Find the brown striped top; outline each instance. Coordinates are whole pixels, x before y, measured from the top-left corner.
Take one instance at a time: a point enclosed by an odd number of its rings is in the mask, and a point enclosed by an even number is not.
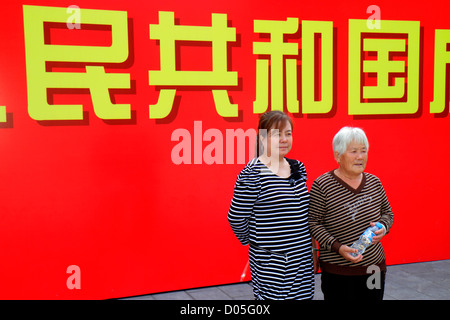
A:
[[[365,274],[369,265],[377,265],[385,271],[385,257],[383,248],[380,242],[368,246],[361,261],[356,264],[346,260],[337,252],[341,244],[351,246],[370,225],[370,222],[379,222],[385,226],[388,233],[393,223],[393,214],[382,184],[376,176],[364,172],[360,186],[355,190],[334,174],[334,170],[318,177],[314,182],[310,191],[309,224],[312,236],[318,241],[320,248],[319,256],[321,269],[331,273],[350,275]]]

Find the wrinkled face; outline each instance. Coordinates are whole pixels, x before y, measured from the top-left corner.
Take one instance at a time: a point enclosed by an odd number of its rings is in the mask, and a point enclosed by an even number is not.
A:
[[[284,125],[279,129],[270,129],[266,136],[261,136],[261,141],[263,145],[265,154],[270,157],[283,157],[291,150],[292,144],[292,128],[289,122],[287,120]]]
[[[356,176],[362,173],[365,169],[367,162],[368,156],[367,147],[362,143],[358,143],[353,141],[347,146],[347,150],[341,155],[335,152],[335,158],[339,165],[341,171],[348,176]]]

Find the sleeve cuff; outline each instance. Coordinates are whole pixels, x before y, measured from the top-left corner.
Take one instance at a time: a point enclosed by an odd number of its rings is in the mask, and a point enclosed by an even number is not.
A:
[[[343,245],[337,240],[335,240],[331,246],[331,250],[337,253],[339,253],[339,248]]]

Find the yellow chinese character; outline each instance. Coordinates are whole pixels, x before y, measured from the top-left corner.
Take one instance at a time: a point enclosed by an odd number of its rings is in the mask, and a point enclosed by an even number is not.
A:
[[[90,89],[94,111],[99,118],[106,119],[131,119],[130,104],[112,104],[108,89],[125,88],[130,88],[130,75],[121,73],[106,73],[103,64],[125,62],[128,56],[128,39],[127,12],[121,11],[80,9],[81,24],[111,25],[112,45],[108,47],[96,46],[54,45],[45,43],[44,26],[45,22],[66,24],[68,17],[66,8],[34,6],[23,5],[23,10],[27,77],[28,109],[30,117],[36,120],[83,120],[83,110],[81,105],[49,105],[47,101],[47,88],[86,88]],[[46,62],[73,62],[90,63],[86,67],[86,72],[46,72]]]
[[[212,14],[212,26],[187,26],[175,25],[174,12],[163,12],[159,13],[159,24],[150,24],[150,39],[159,40],[161,61],[160,70],[154,71],[149,71],[149,85],[162,86],[229,86],[237,86],[237,72],[227,71],[227,43],[236,41],[236,29],[227,26],[227,14]],[[212,42],[212,71],[182,71],[176,70],[176,62],[175,41],[187,41]],[[176,89],[161,89],[157,105],[150,105],[150,118],[157,119],[165,118],[172,110]],[[238,117],[238,105],[230,103],[227,91],[222,89],[212,90],[217,113],[223,117]]]
[[[276,21],[254,20],[254,32],[270,34],[270,42],[255,42],[253,48],[253,54],[268,55],[270,58],[270,80],[269,76],[269,60],[257,59],[256,66],[256,99],[253,104],[254,113],[263,113],[268,109],[269,83],[270,81],[271,105],[271,110],[283,110],[284,79],[286,84],[286,103],[288,112],[299,113],[299,102],[297,98],[298,87],[297,82],[297,58],[285,58],[290,55],[298,55],[298,43],[286,43],[283,39],[285,34],[295,34],[298,29],[298,18],[287,18],[287,21]],[[328,21],[302,21],[302,113],[326,113],[331,110],[333,102],[333,23]],[[315,67],[319,62],[322,67],[320,76],[321,80],[320,86],[322,90],[321,99],[315,101],[316,79]],[[315,37],[317,33],[321,35],[322,45],[320,62],[315,60]],[[286,71],[285,77],[283,73],[284,66]],[[286,61],[285,66],[282,61]]]
[[[283,39],[285,34],[295,34],[298,29],[298,18],[288,18],[284,21],[254,20],[254,32],[270,34],[270,42],[254,42],[253,47],[253,54],[266,55],[270,55],[270,78],[271,110],[283,110],[283,97],[284,87],[283,62],[286,55],[298,55],[298,43],[286,43]],[[263,59],[257,59],[256,66],[256,99],[253,104],[253,109],[254,113],[262,113],[267,111],[269,100],[268,96],[269,84],[269,60]],[[299,103],[297,97],[297,59],[293,58],[286,58],[286,103],[289,112],[299,112]]]
[[[393,21],[383,20],[380,29],[367,28],[367,20],[349,20],[349,114],[358,115],[393,114],[412,114],[417,112],[419,104],[419,66],[420,44],[420,21]],[[375,74],[377,82],[374,86],[364,85],[361,81],[363,74]],[[392,60],[389,55],[394,52],[406,54],[406,61]],[[363,60],[363,51],[376,53],[376,60]],[[393,85],[389,83],[389,77],[394,77]],[[368,34],[372,35],[370,37],[364,36]]]
[[[434,65],[434,96],[433,100],[430,105],[430,113],[440,113],[444,112],[446,104],[446,94],[448,82],[447,75],[447,67],[450,63],[450,52],[446,50],[449,43],[450,45],[450,30],[437,29],[435,32],[435,52]]]

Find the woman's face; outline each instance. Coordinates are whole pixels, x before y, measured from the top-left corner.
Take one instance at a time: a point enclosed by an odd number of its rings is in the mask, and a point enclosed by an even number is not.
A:
[[[290,123],[287,120],[284,125],[279,129],[270,129],[266,136],[261,137],[261,141],[264,147],[264,152],[267,156],[271,157],[277,157],[275,156],[283,157],[291,150],[292,144],[292,128]]]
[[[335,158],[339,165],[341,171],[349,177],[353,177],[358,175],[364,172],[367,163],[368,155],[367,149],[363,143],[358,143],[353,141],[347,146],[347,150],[341,155],[338,155],[336,151]]]

